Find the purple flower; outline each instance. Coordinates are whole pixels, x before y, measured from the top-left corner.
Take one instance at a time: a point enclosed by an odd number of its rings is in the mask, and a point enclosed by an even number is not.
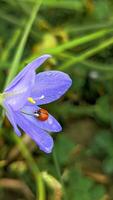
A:
[[[3,105],[6,111],[6,114],[16,133],[20,137],[21,133],[18,127],[19,127],[25,132],[36,142],[40,149],[49,154],[52,150],[53,144],[53,140],[49,133],[50,132],[58,132],[62,130],[60,125],[55,118],[51,116],[48,112],[38,106],[40,105],[47,104],[58,99],[68,90],[72,83],[70,77],[66,74],[62,72],[58,71],[47,71],[36,74],[35,70],[47,59],[51,57],[50,55],[43,55],[27,65],[12,81],[9,85],[5,90],[3,94],[4,98]]]

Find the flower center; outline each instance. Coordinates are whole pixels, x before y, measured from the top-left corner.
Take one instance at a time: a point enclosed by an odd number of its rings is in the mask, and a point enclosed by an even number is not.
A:
[[[41,96],[34,99],[32,97],[28,97],[27,99],[30,103],[35,104],[36,104],[36,101],[45,99],[45,97],[46,96],[42,95]]]
[[[32,97],[28,97],[27,99],[30,103],[35,104],[36,104],[36,102]]]

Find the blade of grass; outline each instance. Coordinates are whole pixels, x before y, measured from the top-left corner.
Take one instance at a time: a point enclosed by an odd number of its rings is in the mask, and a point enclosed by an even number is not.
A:
[[[53,54],[58,54],[68,49],[70,49],[74,47],[78,47],[76,46],[84,44],[86,43],[100,38],[104,36],[113,31],[113,29],[102,29],[104,30],[97,31],[94,33],[89,34],[85,36],[79,37],[81,38],[76,38],[63,44],[59,45],[53,49],[45,49],[47,50],[43,52],[45,53],[46,52]]]
[[[20,27],[24,24],[21,24],[20,20],[10,14],[8,14],[4,11],[1,10],[0,13],[0,18],[6,21],[19,26]]]
[[[36,15],[39,9],[42,2],[42,0],[40,0],[40,2],[39,0],[37,4],[36,2],[33,8],[30,16],[28,22],[27,22],[24,30],[22,36],[21,40],[17,48],[17,50],[15,54],[11,69],[9,73],[9,75],[6,81],[6,84],[5,85],[6,87],[11,80],[16,74],[17,73],[19,64],[24,50],[26,42],[28,37],[33,23],[36,17]]]
[[[86,60],[84,62],[84,60],[79,63],[81,63],[88,68],[93,69],[104,72],[112,72],[113,70],[113,65],[111,64],[110,66],[106,64],[107,65],[103,64],[99,64],[99,63]]]
[[[113,64],[108,64],[110,65],[103,63],[101,63],[93,61],[88,60],[84,60],[79,62],[87,68],[94,70],[96,70],[104,72],[109,72],[113,71]],[[70,59],[75,59],[75,56],[69,53],[63,53],[59,55],[63,58]]]
[[[63,44],[59,45],[52,49],[47,49],[39,53],[42,54],[48,53],[53,55],[57,55],[61,53],[66,50],[73,48],[91,41],[101,38],[105,36],[111,32],[113,31],[113,29],[104,29],[100,31],[98,31],[94,33],[89,34],[80,38],[76,38]],[[33,55],[27,59],[27,61],[30,60],[34,59],[38,56],[34,54],[35,55]]]
[[[63,27],[64,31],[66,31],[68,33],[75,33],[89,31],[93,31],[94,29],[94,31],[104,28],[112,28],[113,26],[113,21],[109,21],[111,22],[97,23],[98,24],[94,23],[93,23],[86,25],[86,24],[82,26],[76,25],[76,27],[75,27],[72,25],[67,24],[67,25]]]
[[[79,10],[83,9],[84,4],[82,2],[78,1],[67,1],[63,0],[59,1],[55,0],[49,1],[51,0],[45,0],[44,3],[46,6],[51,7],[68,9],[75,10]]]
[[[10,56],[10,52],[15,45],[19,37],[21,32],[20,33],[20,29],[17,29],[12,36],[12,37],[9,41],[9,42],[1,55],[1,62],[4,62],[2,63],[7,62],[8,62],[8,57]]]
[[[54,0],[44,0],[43,4],[47,7],[57,8],[61,8],[73,10],[81,10],[84,6],[85,5],[81,2],[79,1],[75,1],[69,0],[71,1],[60,0],[62,1]],[[35,2],[35,0],[24,0],[24,2],[31,3]]]
[[[71,66],[72,65],[85,60],[86,59],[92,56],[106,48],[113,44],[113,37],[111,38],[106,40],[95,47],[94,47],[91,49],[85,52],[79,56],[75,57],[71,59],[67,62],[64,63],[63,66],[60,67],[59,70],[65,70]],[[104,71],[104,68],[103,69]]]

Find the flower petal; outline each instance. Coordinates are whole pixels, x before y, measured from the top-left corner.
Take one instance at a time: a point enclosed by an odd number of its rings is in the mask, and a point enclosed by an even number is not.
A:
[[[12,88],[12,87],[16,86],[19,81],[21,80],[22,82],[22,80],[26,74],[27,73],[30,71],[34,71],[42,64],[49,58],[52,57],[50,55],[46,54],[42,56],[41,56],[38,58],[34,60],[30,63],[16,76],[5,90],[5,92],[9,92]]]
[[[10,106],[10,104],[9,106],[5,100],[4,103],[4,107],[6,111],[6,115],[12,125],[14,129],[14,130],[18,136],[21,136],[21,133],[17,126],[16,122],[13,111]]]
[[[31,96],[36,100],[38,105],[46,104],[56,100],[58,99],[68,90],[72,83],[72,81],[68,75],[63,72],[57,71],[45,71],[47,72],[42,72],[36,75],[35,85],[34,85]]]
[[[30,106],[26,106],[21,110],[25,113],[31,114],[31,116],[26,114],[24,114],[25,118],[29,120],[35,125],[40,128],[49,132],[60,132],[62,129],[61,125],[60,125],[56,119],[51,115],[49,113],[49,116],[47,120],[43,121],[38,120],[37,118],[33,116],[33,114],[34,112],[39,110],[40,108],[38,106],[34,105]]]
[[[6,98],[5,98],[7,102],[13,109],[15,111],[21,108],[26,104],[27,100],[28,97],[30,96],[32,88],[34,84],[35,80],[35,73],[34,71],[30,71],[24,76],[23,80],[20,80],[16,85],[12,87],[11,91],[7,93]]]
[[[46,131],[42,130],[36,126],[33,122],[25,117],[25,116],[18,112],[15,112],[15,115],[16,121],[19,127],[31,137],[37,144],[41,150],[47,153],[50,153],[52,151],[53,145],[53,140],[52,138]]]

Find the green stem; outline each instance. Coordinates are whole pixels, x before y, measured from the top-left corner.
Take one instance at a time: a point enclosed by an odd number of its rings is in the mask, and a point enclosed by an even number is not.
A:
[[[21,40],[17,48],[12,64],[11,71],[10,69],[9,75],[6,81],[5,87],[7,86],[12,79],[16,74],[18,70],[19,65],[24,49],[33,23],[36,17],[38,11],[42,2],[42,0],[38,0],[40,1],[36,1],[30,16],[26,26],[25,27]],[[21,139],[15,135],[14,134],[14,138],[22,154],[26,160],[35,178],[36,182],[37,190],[35,191],[38,191],[36,198],[36,200],[45,200],[45,193],[44,184],[42,178],[42,176],[38,168],[27,147],[23,144]],[[2,125],[2,122],[1,123]]]
[[[79,38],[71,39],[73,40],[67,41],[67,42],[50,49],[51,48],[45,49],[46,50],[40,52],[40,54],[43,54],[48,53],[54,55],[62,55],[60,54],[66,50],[70,49],[74,47],[74,48],[78,46],[94,40],[96,40],[103,37],[113,31],[113,29],[103,29],[103,30],[83,36]],[[31,60],[35,58],[36,58],[37,55],[34,54],[33,56],[29,57],[29,60]]]
[[[109,72],[113,71],[113,67],[112,69],[113,65],[112,64],[108,64],[110,65],[103,63],[96,62],[94,61],[95,62],[88,60],[84,60],[79,62],[87,68],[94,70],[96,70],[104,72]],[[70,60],[75,59],[75,56],[73,54],[65,53],[63,53],[59,55],[63,58],[70,59],[72,59]]]
[[[7,86],[12,79],[16,74],[18,70],[19,64],[24,50],[25,46],[26,43],[31,29],[33,23],[36,17],[38,11],[42,2],[42,0],[38,1],[38,3],[35,3],[35,4],[32,11],[26,26],[25,27],[21,40],[17,48],[14,58],[14,60],[13,60],[11,69],[9,73],[9,75],[6,81],[5,87]]]
[[[36,200],[45,200],[46,199],[45,190],[44,182],[42,176],[41,171],[40,173],[36,175],[36,185],[37,189]],[[38,194],[39,194],[39,195],[38,196]]]
[[[4,97],[4,94],[2,93],[0,93],[0,105],[2,106],[3,101]]]
[[[53,151],[53,153],[52,154],[54,163],[56,170],[59,180],[62,185],[63,192],[64,196],[64,200],[68,200],[67,199],[65,188],[64,183],[62,179],[60,168],[57,158],[56,152],[54,148]]]
[[[22,154],[22,155],[26,160],[29,167],[36,181],[36,191],[37,191],[39,192],[35,195],[37,196],[36,199],[37,200],[45,200],[45,193],[44,184],[43,182],[41,173],[37,165],[32,157],[31,153],[30,152],[25,144],[25,143],[22,142],[22,138],[21,140],[16,134],[13,134],[13,137],[15,141],[18,146],[19,149]]]
[[[16,31],[14,31],[14,35],[13,33],[12,38],[10,38],[9,42],[1,55],[1,62],[5,63],[6,62],[7,62],[10,55],[11,50],[13,49],[16,44],[21,32],[20,33],[20,29],[16,29]]]
[[[61,8],[75,10],[81,10],[83,6],[83,4],[79,1],[71,1],[73,0],[68,1],[64,1],[60,0],[62,1],[54,0],[44,0],[44,4],[46,7]],[[35,0],[24,0],[24,2],[31,3],[35,2]]]
[[[75,26],[70,26],[64,27],[64,30],[69,33],[75,33],[88,31],[92,31],[95,30],[93,31],[98,30],[104,28],[111,28],[112,30],[113,22],[113,21],[108,22],[100,23],[95,24],[97,23],[93,23],[86,25],[86,24],[82,26],[78,26],[74,27]]]
[[[82,61],[94,55],[104,49],[108,47],[113,44],[113,37],[109,39],[95,47],[87,51],[81,55],[73,58],[68,61],[69,62],[63,63],[65,64],[58,69],[63,70],[64,70],[71,66],[72,65]],[[103,69],[104,71],[104,68]]]
[[[60,168],[58,162],[56,154],[55,149],[53,149],[53,154],[52,152],[53,158],[53,159],[57,173],[58,177],[60,182],[62,183],[62,180]]]
[[[47,49],[43,52],[47,53],[46,52],[53,54],[58,54],[68,49],[70,49],[74,47],[74,48],[78,46],[94,40],[97,40],[95,39],[101,38],[107,34],[113,31],[113,29],[102,29],[104,30],[97,31],[94,33],[89,34],[85,36],[79,37],[81,38],[76,38],[63,44],[59,45],[53,49]]]

